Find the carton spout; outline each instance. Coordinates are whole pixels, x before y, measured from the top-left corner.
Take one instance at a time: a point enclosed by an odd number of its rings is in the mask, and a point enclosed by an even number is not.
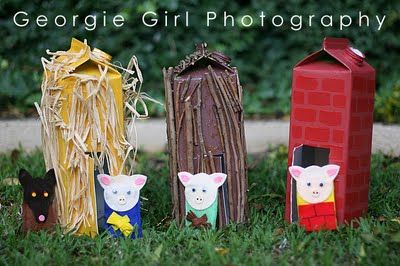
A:
[[[325,37],[323,43],[323,48],[326,49],[345,49],[349,44],[349,40],[345,38],[341,38]]]
[[[359,50],[353,47],[349,46],[350,47],[346,48],[346,53],[354,60],[357,65],[362,65],[365,58],[365,55]]]

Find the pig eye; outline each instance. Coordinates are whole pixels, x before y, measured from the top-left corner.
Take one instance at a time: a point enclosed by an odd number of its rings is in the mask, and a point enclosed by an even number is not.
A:
[[[37,195],[36,192],[32,192],[31,195],[34,199]]]
[[[49,196],[48,192],[44,191],[43,196],[47,198]]]
[[[194,188],[192,188],[192,192],[196,192],[196,189]]]
[[[205,193],[206,193],[206,189],[203,189],[202,192]]]
[[[117,194],[118,191],[117,190],[113,190],[112,192],[113,194]]]
[[[127,191],[127,195],[131,195],[131,191]]]
[[[310,188],[311,184],[310,181],[309,183],[308,181],[307,186],[309,186]]]
[[[319,186],[322,187],[323,187],[323,183],[320,183]]]

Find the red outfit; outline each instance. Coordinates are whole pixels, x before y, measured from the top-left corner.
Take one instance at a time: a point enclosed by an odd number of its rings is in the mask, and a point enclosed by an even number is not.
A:
[[[335,208],[335,202],[323,202],[319,203],[304,205],[299,205],[298,210],[300,225],[304,227],[308,231],[331,230],[337,229],[336,215]]]

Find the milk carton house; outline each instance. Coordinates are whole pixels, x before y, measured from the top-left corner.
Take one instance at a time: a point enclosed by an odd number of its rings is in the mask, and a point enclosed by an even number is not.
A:
[[[370,172],[372,132],[375,83],[375,70],[366,62],[363,54],[358,50],[350,46],[348,39],[332,38],[325,38],[322,49],[305,58],[296,65],[293,70],[289,145],[285,219],[291,222],[298,222],[308,230],[329,229],[335,229],[336,225],[359,217],[366,213],[368,205],[368,195]],[[311,203],[305,199],[309,193],[310,199],[317,198],[323,194],[327,196],[320,198],[319,203]],[[331,188],[326,180],[334,183]],[[320,192],[327,187],[331,191]]]
[[[223,185],[219,187],[217,227],[222,227],[231,221],[238,222],[244,222],[247,215],[247,195],[246,151],[244,137],[242,98],[242,90],[236,68],[229,66],[230,58],[219,52],[212,52],[208,51],[205,44],[200,44],[194,53],[189,55],[177,66],[164,69],[164,78],[167,113],[167,127],[170,162],[170,176],[173,199],[173,213],[179,224],[189,218],[185,216],[185,188],[178,178],[178,172],[187,172],[188,177],[200,173],[205,173],[204,177],[217,172],[227,174],[226,180]]]
[[[125,170],[124,166],[129,154],[133,149],[127,139],[125,132],[125,114],[132,113],[125,108],[132,100],[131,91],[135,89],[136,85],[128,86],[122,75],[111,62],[112,57],[106,53],[96,48],[92,49],[87,43],[72,38],[71,47],[68,51],[53,52],[50,60],[42,59],[44,70],[41,105],[37,107],[42,123],[42,137],[44,156],[47,169],[54,169],[57,180],[56,194],[59,224],[68,232],[88,235],[94,237],[105,224],[103,190],[95,178],[100,172],[117,175]]]

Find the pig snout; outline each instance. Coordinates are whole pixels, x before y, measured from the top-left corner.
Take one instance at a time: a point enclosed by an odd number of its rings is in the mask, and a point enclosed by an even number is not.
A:
[[[203,201],[204,200],[203,197],[199,196],[196,196],[196,200],[195,198],[196,202],[196,203],[201,204]]]
[[[312,195],[314,198],[318,198],[320,195],[319,191],[314,191],[313,190]]]
[[[123,205],[127,204],[126,203],[126,199],[125,196],[119,196],[118,199],[118,204]]]

